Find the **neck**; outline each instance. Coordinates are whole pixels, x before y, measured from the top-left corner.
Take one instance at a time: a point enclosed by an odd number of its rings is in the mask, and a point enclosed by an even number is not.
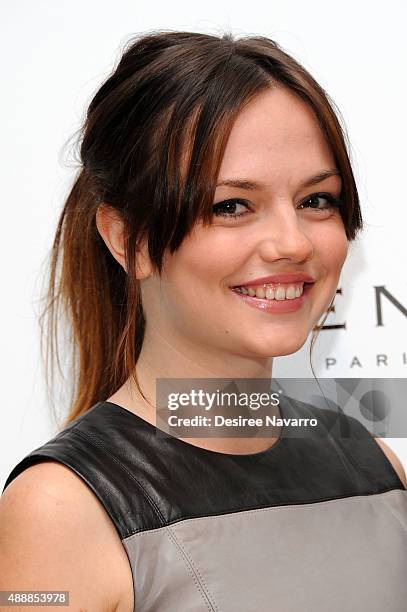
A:
[[[168,341],[161,336],[153,339],[146,336],[137,364],[135,373],[146,399],[144,399],[138,390],[133,377],[129,377],[125,384],[108,399],[133,412],[148,422],[161,428],[156,416],[156,379],[182,378],[187,379],[214,379],[213,383],[205,380],[205,391],[214,391],[220,389],[218,379],[233,379],[232,383],[239,393],[254,391],[256,386],[250,383],[250,379],[263,379],[271,382],[272,368],[272,358],[252,358],[227,352],[209,352],[203,347],[195,347]],[[250,454],[260,452],[269,448],[275,443],[278,437],[218,437],[213,425],[200,430],[208,433],[208,437],[179,437],[186,442],[205,449],[223,453],[240,454]],[[239,379],[249,379],[245,382]],[[261,392],[265,390],[262,384]],[[231,416],[229,412],[226,416]]]

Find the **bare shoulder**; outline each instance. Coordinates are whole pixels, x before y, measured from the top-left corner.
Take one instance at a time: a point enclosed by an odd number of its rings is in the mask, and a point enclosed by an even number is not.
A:
[[[386,444],[382,438],[375,437],[374,439],[382,449],[386,456],[393,466],[403,484],[407,489],[407,480],[405,472],[402,464],[400,460],[393,450]]]
[[[69,468],[56,461],[47,460],[27,468],[8,485],[0,499],[0,564],[2,568],[0,579],[0,590],[62,590],[69,591],[71,609],[129,612],[133,610],[132,576],[128,559],[115,527],[102,504],[87,484]]]

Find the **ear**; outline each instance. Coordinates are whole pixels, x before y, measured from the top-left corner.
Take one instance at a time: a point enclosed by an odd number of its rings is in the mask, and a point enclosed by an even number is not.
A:
[[[119,212],[111,206],[102,203],[98,208],[96,214],[96,222],[97,228],[101,236],[112,255],[127,273],[125,257],[124,230],[124,222]],[[152,274],[152,267],[148,255],[147,246],[143,240],[142,245],[137,249],[136,260],[136,278],[141,279],[146,278]]]

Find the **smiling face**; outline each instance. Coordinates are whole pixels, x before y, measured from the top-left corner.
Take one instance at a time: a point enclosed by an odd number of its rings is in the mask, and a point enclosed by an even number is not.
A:
[[[162,278],[155,275],[142,281],[142,297],[148,325],[168,341],[203,354],[205,350],[213,353],[238,355],[254,359],[290,354],[299,350],[335,295],[341,269],[347,254],[348,244],[339,208],[331,203],[329,196],[338,197],[341,191],[341,178],[337,175],[329,176],[310,186],[304,186],[311,178],[336,168],[334,158],[311,109],[288,89],[276,84],[273,89],[260,93],[240,112],[231,132],[219,173],[218,183],[233,179],[249,181],[257,185],[218,186],[215,193],[213,223],[208,227],[199,222],[174,254],[165,256]],[[305,273],[316,281],[299,300],[278,300],[269,308],[256,308],[248,299],[233,292],[232,287],[282,273]]]

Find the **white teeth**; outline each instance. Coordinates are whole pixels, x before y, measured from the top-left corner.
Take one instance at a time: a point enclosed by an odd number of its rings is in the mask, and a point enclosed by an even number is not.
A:
[[[293,286],[289,286],[286,291],[286,299],[294,299],[296,296],[296,288]]]
[[[275,293],[275,299],[279,301],[282,300],[284,300],[286,296],[285,293],[286,293],[284,288],[280,286],[278,286]]]
[[[261,299],[275,300],[280,301],[287,299],[289,300],[297,298],[301,296],[303,292],[303,283],[295,283],[288,285],[279,285],[275,287],[269,285],[265,285],[256,287],[238,287],[234,289],[240,293]]]
[[[275,292],[274,288],[271,287],[267,287],[266,294],[266,298],[269,299],[274,299],[275,297]]]

